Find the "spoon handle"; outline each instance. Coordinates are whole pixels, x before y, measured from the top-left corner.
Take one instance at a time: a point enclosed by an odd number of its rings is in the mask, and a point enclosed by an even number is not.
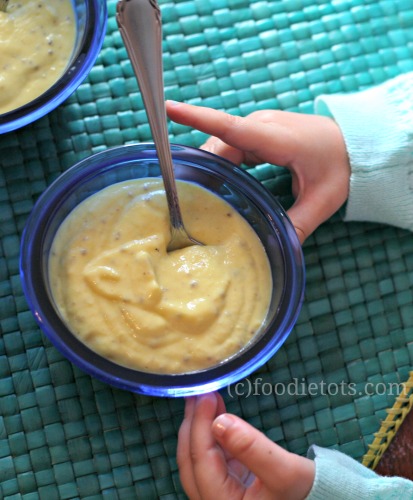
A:
[[[170,220],[172,228],[178,229],[183,228],[183,222],[178,200],[167,127],[164,90],[162,54],[162,35],[161,12],[156,0],[120,0],[117,5],[116,17],[120,32],[136,75],[148,117],[149,123],[156,148],[162,173],[168,204],[170,208]]]

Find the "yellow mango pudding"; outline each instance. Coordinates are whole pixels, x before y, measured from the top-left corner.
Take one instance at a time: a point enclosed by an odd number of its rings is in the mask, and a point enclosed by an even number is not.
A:
[[[115,184],[104,189],[82,202],[65,220],[57,232],[51,248],[49,267],[51,290],[58,309],[73,332],[94,351],[123,366],[154,373],[186,373],[216,365],[241,350],[259,330],[266,316],[272,293],[271,269],[262,244],[250,225],[226,202],[205,189],[192,183],[177,182],[183,216],[189,231],[204,243],[167,253],[166,249],[170,236],[168,211],[162,181],[158,179],[139,179]]]
[[[29,307],[41,330],[62,355],[88,375],[120,389],[158,397],[182,397],[217,390],[243,380],[274,357],[289,335],[299,314],[304,294],[305,276],[304,261],[300,243],[290,220],[274,194],[250,174],[221,157],[199,149],[173,144],[171,150],[183,218],[190,235],[205,244],[171,252],[166,251],[170,236],[169,215],[156,149],[153,144],[130,144],[103,150],[85,158],[58,176],[35,203],[22,234],[20,249],[20,274],[23,291]]]
[[[70,60],[75,45],[76,31],[76,24],[71,0],[10,0],[6,12],[0,12],[0,115],[17,108],[35,99],[52,86],[64,72]]]

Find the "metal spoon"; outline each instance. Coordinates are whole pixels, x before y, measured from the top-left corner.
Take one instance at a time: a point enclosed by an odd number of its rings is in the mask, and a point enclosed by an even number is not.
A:
[[[161,12],[156,0],[120,0],[117,5],[116,17],[119,29],[136,75],[144,103],[158,156],[164,184],[169,210],[171,230],[171,239],[167,247],[167,252],[193,245],[202,244],[190,236],[185,229],[179,205],[167,128],[164,91],[162,55],[162,37]]]
[[[9,0],[0,0],[0,11],[6,12],[7,6]]]

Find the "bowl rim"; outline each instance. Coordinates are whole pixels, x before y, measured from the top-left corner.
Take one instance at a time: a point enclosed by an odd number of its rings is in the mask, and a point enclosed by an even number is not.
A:
[[[72,95],[87,76],[95,63],[103,44],[106,33],[108,14],[107,2],[99,0],[87,0],[91,7],[87,10],[88,22],[76,57],[72,60],[58,80],[43,93],[28,103],[0,115],[0,134],[7,133],[23,127],[41,118],[51,112]],[[70,0],[74,8],[74,0]],[[94,28],[98,26],[98,31]]]
[[[212,153],[188,146],[170,144],[174,161],[185,160],[192,163],[191,167],[204,168],[195,164],[197,159],[210,158],[211,164],[220,163],[219,167],[211,168],[215,175],[240,188],[239,182],[245,181],[241,188],[250,199],[259,200],[261,209],[272,223],[277,219],[276,229],[277,235],[283,242],[282,248],[287,248],[283,260],[289,260],[292,289],[290,294],[294,300],[294,306],[289,315],[277,320],[283,333],[278,335],[270,331],[273,320],[265,329],[266,333],[235,355],[213,367],[194,372],[173,374],[160,374],[141,371],[121,366],[97,354],[71,333],[49,300],[40,262],[44,256],[42,247],[49,222],[45,206],[52,201],[55,207],[62,202],[62,198],[69,192],[68,185],[73,188],[79,180],[98,173],[107,167],[115,169],[119,162],[118,153],[125,159],[141,154],[143,158],[157,159],[155,146],[151,143],[139,143],[109,148],[84,158],[57,177],[37,200],[26,222],[21,239],[20,273],[23,290],[30,309],[42,331],[62,354],[77,367],[104,382],[125,390],[155,396],[187,396],[216,390],[245,378],[271,358],[287,338],[297,319],[303,300],[305,281],[305,271],[302,249],[293,226],[283,208],[267,188],[250,174],[227,160]],[[34,289],[39,286],[44,294],[35,293]]]

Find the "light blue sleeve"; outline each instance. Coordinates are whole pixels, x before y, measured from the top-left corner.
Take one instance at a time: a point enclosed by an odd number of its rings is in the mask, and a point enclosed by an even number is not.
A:
[[[351,167],[350,190],[348,201],[346,205],[344,219],[350,221],[366,221],[383,223],[413,230],[413,73],[407,73],[382,84],[357,93],[325,95],[318,97],[315,102],[315,113],[332,116],[341,129],[346,145]]]
[[[324,95],[317,98],[315,104],[316,113],[331,116],[340,127],[345,141],[351,167],[350,192],[345,211],[345,220],[369,221],[389,224],[407,229],[413,230],[413,73],[407,73],[378,86],[353,94]],[[353,500],[357,498],[365,500],[413,499],[413,482],[398,477],[382,477],[351,458],[337,451],[311,446],[308,456],[316,462],[316,474],[313,486],[306,500],[323,500],[333,498],[337,500]]]
[[[337,451],[323,448],[314,445],[309,449],[308,457],[314,460],[316,465],[316,473],[313,486],[306,500],[326,500],[330,499],[339,500],[390,500],[394,499],[413,500],[413,482],[399,477],[383,477],[351,458]]]

